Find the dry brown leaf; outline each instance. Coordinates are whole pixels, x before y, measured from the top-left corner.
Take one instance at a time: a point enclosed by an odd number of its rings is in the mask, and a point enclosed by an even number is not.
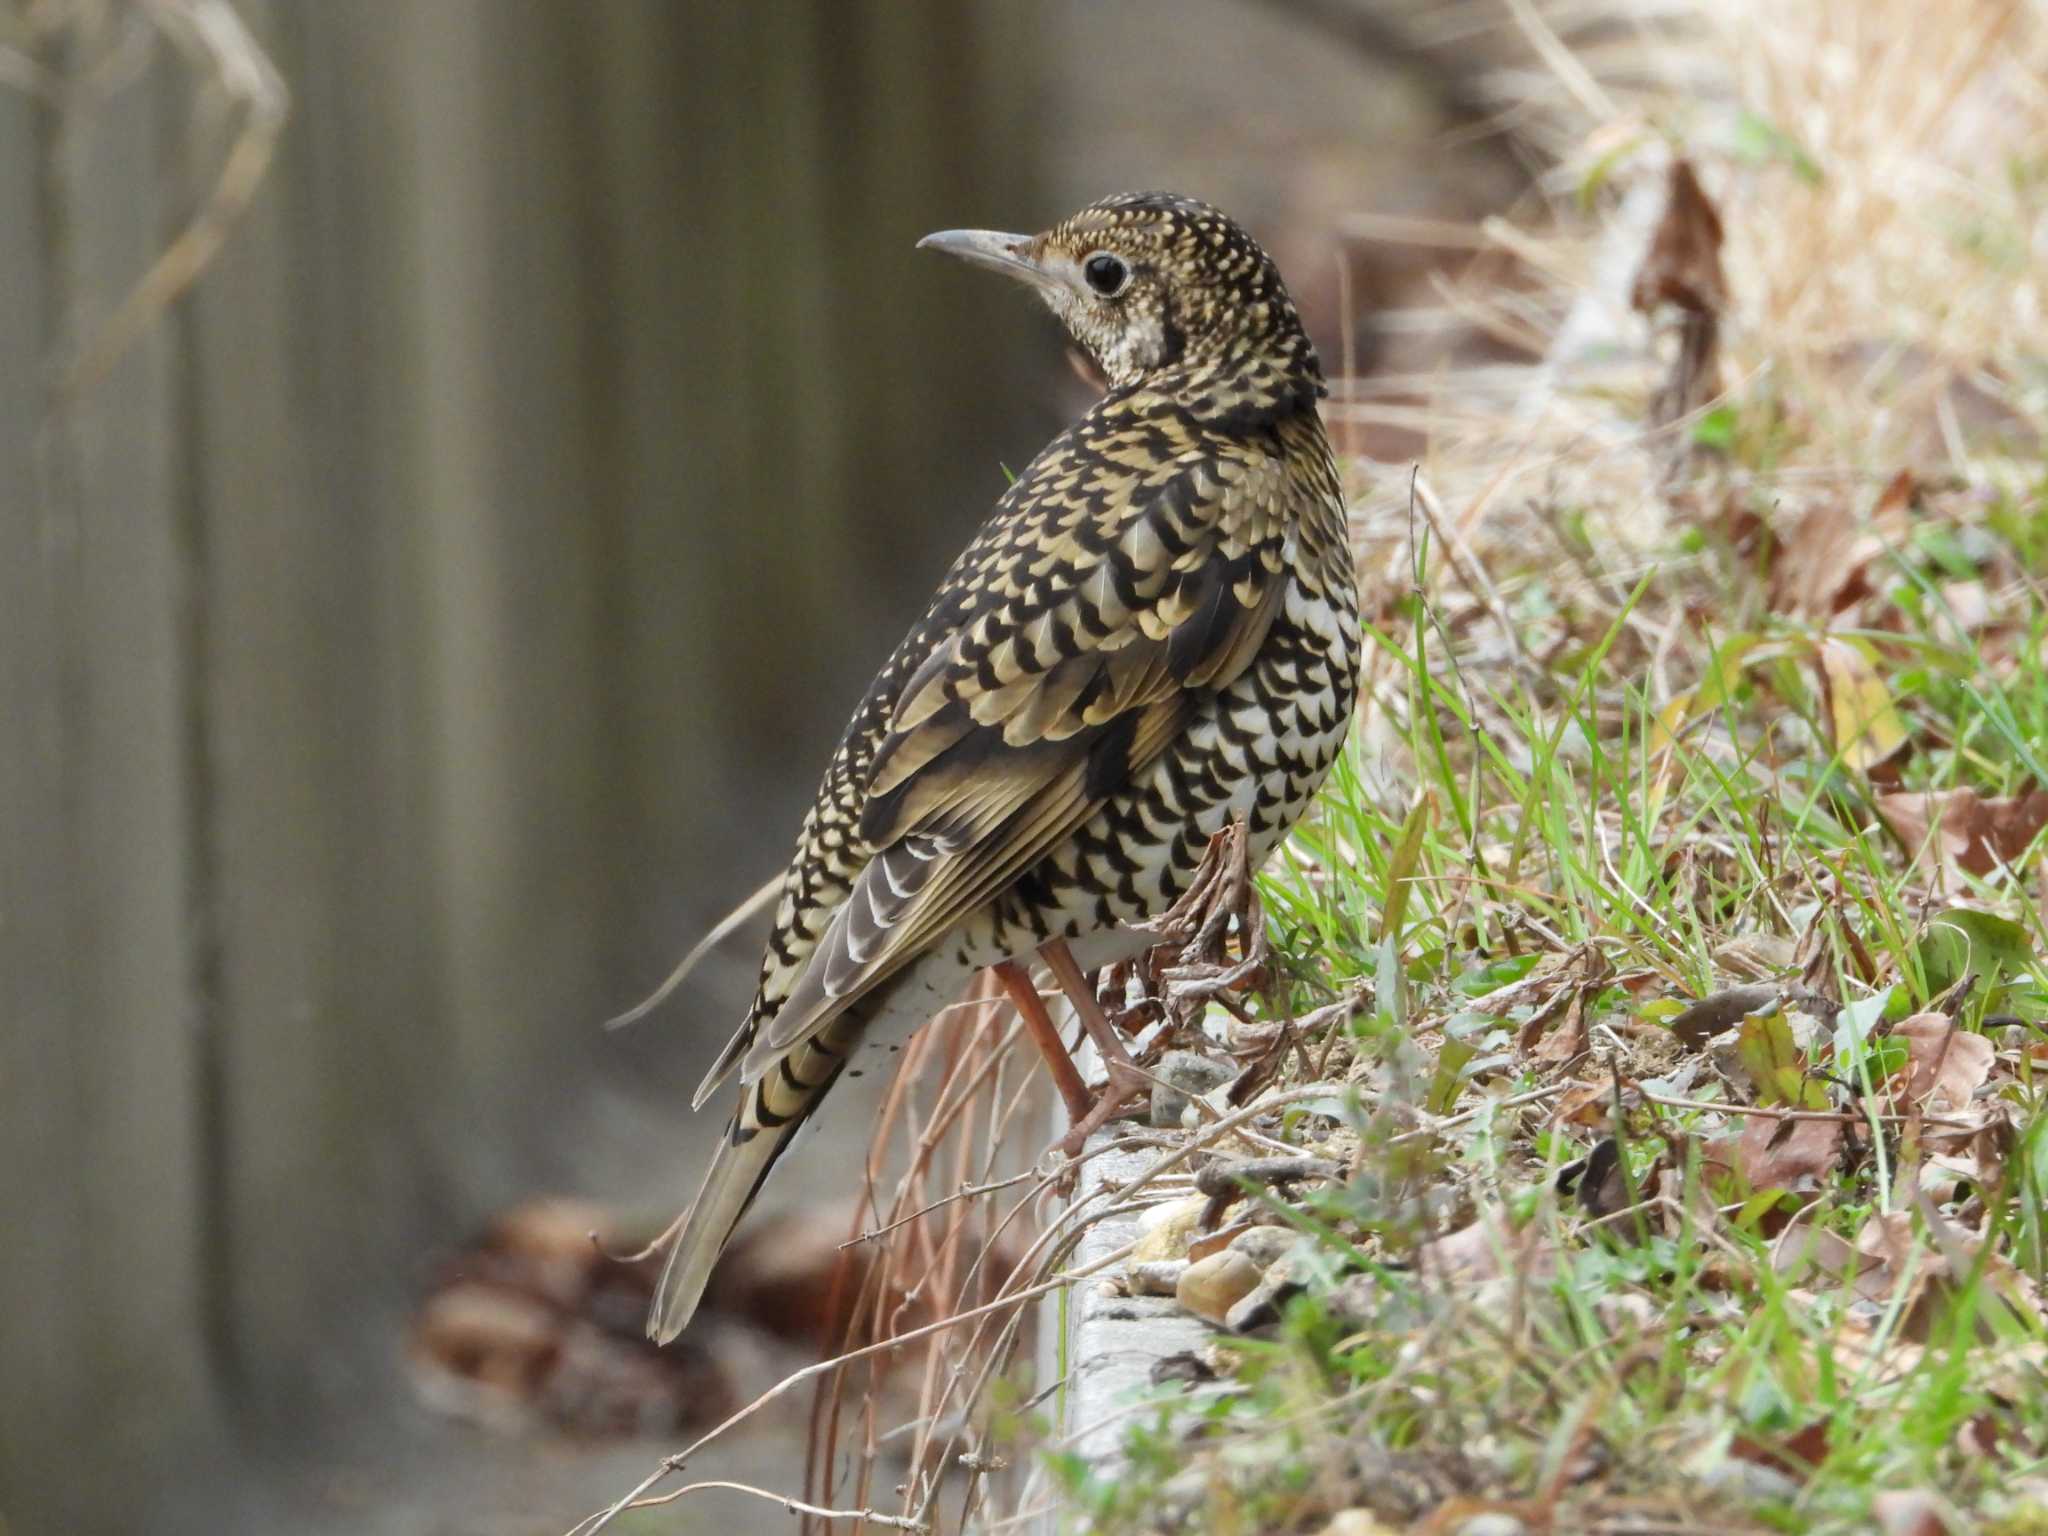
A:
[[[1804,1210],[1773,1244],[1773,1266],[1790,1284],[1825,1290],[1848,1286],[1861,1300],[1900,1308],[1894,1338],[1905,1343],[1924,1344],[1936,1334],[1959,1288],[1981,1267],[1984,1301],[1995,1298],[2024,1319],[2038,1318],[2041,1308],[2030,1282],[2006,1259],[1994,1253],[1978,1265],[1979,1239],[1943,1218],[1922,1195],[1915,1202],[1928,1228],[1925,1240],[1916,1235],[1910,1212],[1876,1212],[1865,1221],[1853,1244],[1815,1223],[1816,1207]],[[1980,1315],[1977,1332],[1985,1339],[1993,1336],[1991,1319]]]
[[[1419,1245],[1414,1256],[1417,1270],[1429,1280],[1467,1285],[1510,1274],[1530,1279],[1549,1275],[1554,1267],[1554,1256],[1545,1239],[1543,1223],[1531,1220],[1517,1230],[1500,1207],[1485,1209],[1471,1225]]]
[[[1632,285],[1631,304],[1646,315],[1665,302],[1693,312],[1717,313],[1727,306],[1727,289],[1720,258],[1724,230],[1717,209],[1700,184],[1690,162],[1680,157],[1670,167],[1665,208]]]
[[[1862,1378],[1873,1385],[1901,1380],[1922,1366],[1927,1353],[1926,1346],[1902,1338],[1884,1319],[1850,1313],[1844,1315],[1828,1343],[1837,1371]],[[1787,1303],[1805,1310],[1820,1305],[1818,1294],[1801,1286],[1786,1290]]]
[[[1989,1038],[1963,1030],[1943,1013],[1916,1014],[1894,1025],[1891,1034],[1907,1044],[1907,1062],[1902,1072],[1907,1100],[1918,1108],[1959,1110],[1967,1107],[1995,1064],[1996,1050]]]
[[[1474,1011],[1502,1018],[1517,1007],[1534,1003],[1545,1009],[1562,1006],[1558,994],[1562,985],[1583,974],[1588,966],[1597,964],[1602,958],[1597,946],[1589,946],[1545,954],[1526,975],[1473,999],[1469,1006]]]
[[[1769,596],[1772,611],[1791,617],[1824,621],[1868,591],[1862,581],[1862,562],[1855,553],[1859,538],[1854,510],[1846,500],[1832,499],[1810,506],[1779,542],[1772,562]]]
[[[1667,1235],[1677,1237],[1690,1228],[1696,1243],[1719,1227],[1721,1218],[1706,1179],[1690,1176],[1683,1168],[1664,1166],[1656,1170],[1656,1189]]]
[[[1873,506],[1870,518],[1871,526],[1881,532],[1896,535],[1904,534],[1906,513],[1919,489],[1918,481],[1909,469],[1901,468],[1888,481]]]
[[[1777,1189],[1806,1192],[1817,1189],[1835,1167],[1840,1155],[1844,1127],[1840,1121],[1754,1116],[1749,1118],[1736,1145],[1736,1166],[1754,1190]]]
[[[1535,1039],[1532,1055],[1539,1060],[1554,1063],[1569,1062],[1586,1050],[1585,1004],[1590,987],[1581,985],[1570,989],[1562,1014],[1548,1030],[1542,1030],[1543,1015],[1539,1015],[1524,1026],[1517,1043],[1525,1041],[1541,1030],[1540,1038]]]
[[[1969,787],[1938,792],[1888,793],[1875,796],[1875,807],[1881,820],[1919,860],[1980,876],[1988,874],[1999,864],[2018,864],[2048,824],[2048,790],[2037,790],[2015,797],[1985,798]]]
[[[1571,1083],[1557,1100],[1552,1115],[1552,1125],[1557,1126],[1574,1125],[1588,1127],[1604,1125],[1610,1118],[1615,1096],[1612,1082],[1591,1082],[1580,1080]]]
[[[1817,1206],[1808,1206],[1775,1240],[1772,1250],[1772,1268],[1792,1284],[1832,1288],[1848,1282],[1861,1299],[1880,1302],[1888,1299],[1898,1280],[1883,1255],[1866,1252],[1862,1246],[1864,1233],[1854,1245],[1834,1231],[1816,1224]]]
[[[1796,941],[1793,937],[1764,933],[1750,933],[1736,936],[1716,945],[1713,953],[1717,970],[1761,982],[1775,979],[1797,967]]]
[[[1859,520],[1850,501],[1836,497],[1811,506],[1796,524],[1782,534],[1773,563],[1770,591],[1773,611],[1824,622],[1872,592],[1867,567],[1907,533],[1907,513],[1919,484],[1909,470],[1900,469],[1880,493],[1867,518]]]
[[[1599,946],[1587,944],[1539,965],[1527,980],[1542,979],[1542,987],[1522,998],[1548,994],[1532,1016],[1518,1027],[1517,1050],[1533,1052],[1539,1059],[1551,1062],[1568,1061],[1586,1048],[1585,1005],[1588,997],[1611,977],[1613,969]],[[1480,1011],[1495,1011],[1487,1005],[1507,992],[1507,988],[1477,1000],[1473,1006]]]
[[[1715,393],[1719,317],[1727,304],[1727,288],[1720,258],[1724,230],[1718,212],[1700,184],[1690,163],[1681,158],[1672,163],[1664,210],[1632,285],[1631,304],[1647,316],[1668,303],[1681,311],[1679,348],[1670,372],[1649,405],[1652,425],[1665,426],[1695,410]]]
[[[1908,732],[1895,708],[1886,685],[1862,650],[1848,641],[1830,636],[1822,640],[1817,652],[1828,705],[1833,741],[1845,767],[1866,775],[1895,756],[1906,743]]]
[[[1729,1454],[1736,1458],[1768,1467],[1802,1481],[1826,1457],[1829,1421],[1823,1418],[1808,1424],[1790,1436],[1766,1442],[1745,1434],[1737,1434],[1729,1446]]]
[[[2018,1144],[2023,1111],[2011,1102],[1994,1097],[1973,1099],[1968,1112],[1943,1116],[1944,1120],[1962,1120],[1963,1126],[1922,1127],[1922,1146],[1928,1154],[1923,1169],[1940,1171],[1954,1178],[1965,1179],[1982,1190],[2001,1185],[2009,1162]]]
[[[1940,587],[1941,607],[1935,617],[1937,630],[1952,644],[1966,644],[1968,636],[1983,630],[1990,624],[1993,614],[1991,598],[1983,580],[1970,579],[1944,582]]]

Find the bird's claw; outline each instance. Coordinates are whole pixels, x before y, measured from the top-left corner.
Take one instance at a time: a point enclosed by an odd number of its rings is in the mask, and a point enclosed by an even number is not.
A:
[[[1087,1114],[1075,1122],[1056,1145],[1070,1161],[1080,1158],[1089,1138],[1133,1103],[1149,1098],[1153,1079],[1134,1063],[1127,1060],[1110,1060],[1107,1064],[1107,1079]]]

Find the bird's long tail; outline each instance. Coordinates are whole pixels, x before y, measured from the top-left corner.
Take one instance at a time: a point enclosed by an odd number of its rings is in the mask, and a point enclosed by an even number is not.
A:
[[[698,1193],[674,1239],[657,1286],[647,1325],[648,1336],[664,1345],[683,1331],[698,1307],[714,1265],[778,1159],[836,1079],[860,1034],[857,1020],[839,1020],[793,1050],[745,1090],[741,1106],[728,1125]]]

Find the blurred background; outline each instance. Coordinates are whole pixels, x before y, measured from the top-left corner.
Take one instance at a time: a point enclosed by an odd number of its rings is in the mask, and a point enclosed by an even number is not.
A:
[[[581,1196],[641,1226],[684,1202],[715,1123],[685,1102],[751,992],[754,940],[729,944],[648,1022],[606,1034],[702,931],[778,869],[817,774],[861,690],[1005,482],[1089,398],[1048,319],[1003,284],[911,249],[936,227],[1040,228],[1104,192],[1166,186],[1220,203],[1269,244],[1301,299],[1332,372],[1426,371],[1450,343],[1405,323],[1458,248],[1357,239],[1358,215],[1464,222],[1525,196],[1532,171],[1496,127],[1505,6],[1390,0],[829,0],[754,6],[635,0],[0,0],[0,1534],[186,1531],[554,1532],[624,1490],[669,1441],[620,1442],[566,1411],[548,1428],[451,1420],[421,1402],[417,1309],[500,1213],[541,1196]],[[773,1208],[865,1132],[844,1090]],[[664,1515],[663,1530],[782,1518],[705,1498]],[[752,1470],[773,1483],[793,1452],[769,1431]],[[1354,445],[1398,464],[1398,438]]]

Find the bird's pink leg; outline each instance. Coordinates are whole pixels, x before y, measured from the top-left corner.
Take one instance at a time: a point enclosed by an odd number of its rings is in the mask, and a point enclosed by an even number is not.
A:
[[[1101,1011],[1093,990],[1064,939],[1056,939],[1041,947],[1040,952],[1053,976],[1081,1018],[1083,1026],[1101,1054],[1108,1078],[1100,1097],[1074,1123],[1059,1145],[1070,1156],[1077,1156],[1089,1136],[1134,1100],[1149,1093],[1153,1079],[1134,1062],[1116,1029]]]
[[[1015,961],[1005,961],[992,968],[1017,1010],[1029,1036],[1043,1056],[1073,1122],[1081,1122],[1091,1113],[1095,1103],[1030,976]]]

